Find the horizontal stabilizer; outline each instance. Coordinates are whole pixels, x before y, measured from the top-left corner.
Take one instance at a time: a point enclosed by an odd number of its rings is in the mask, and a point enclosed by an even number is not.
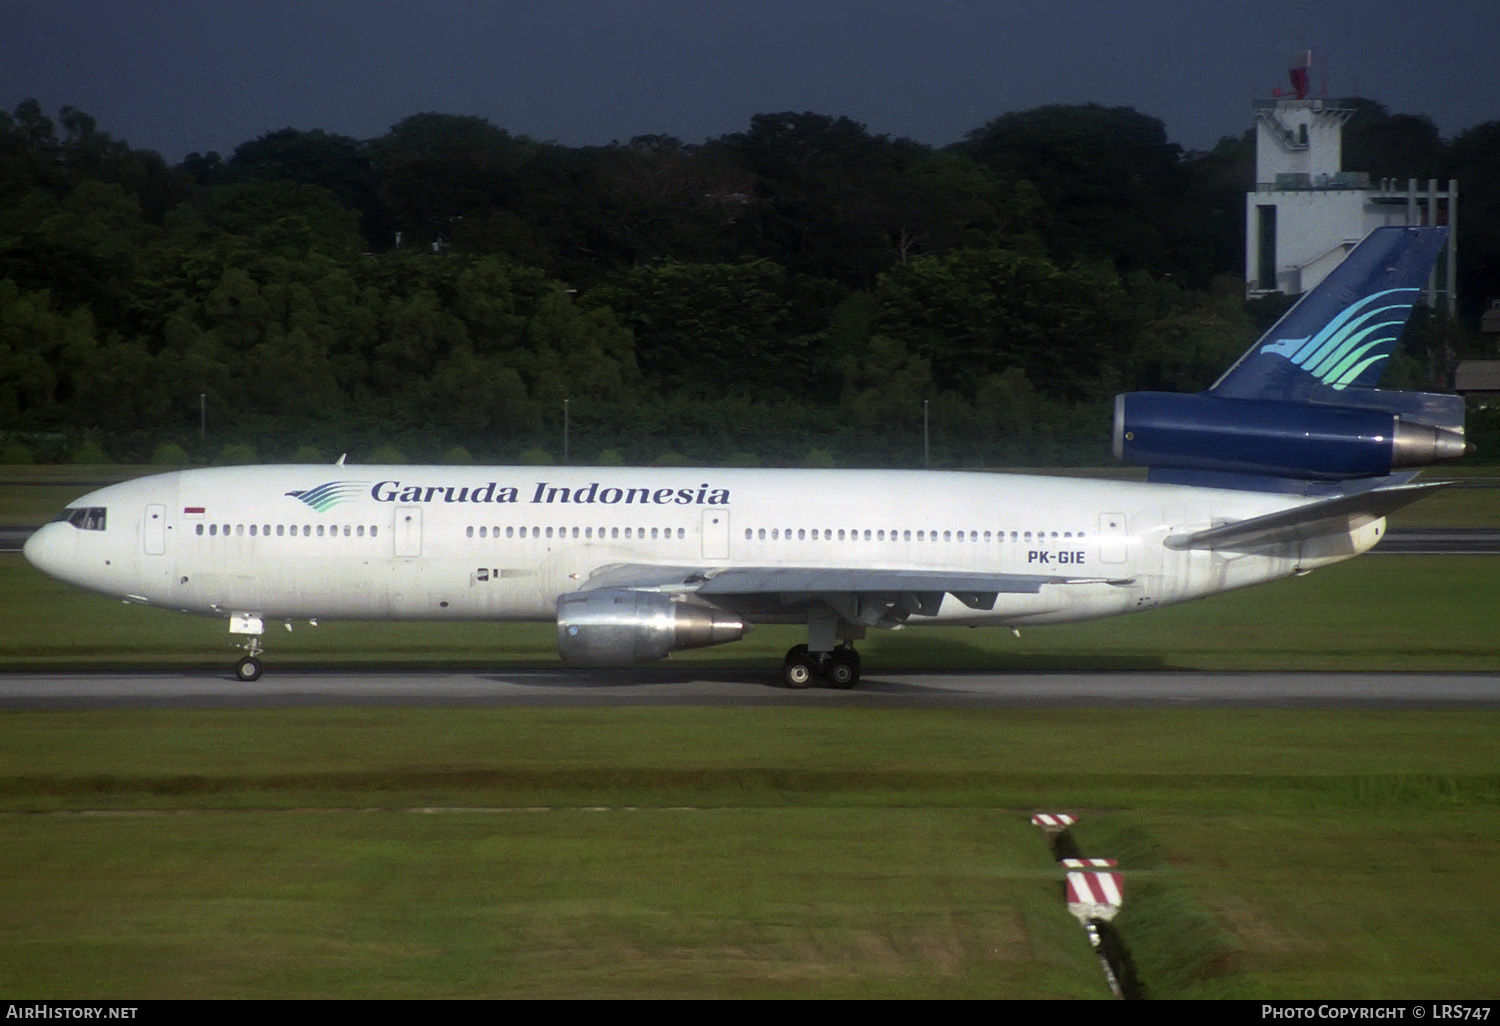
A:
[[[1169,549],[1245,549],[1297,541],[1307,538],[1348,533],[1447,486],[1450,482],[1434,482],[1368,490],[1354,494],[1315,501],[1289,509],[1186,534],[1169,536],[1164,543]]]

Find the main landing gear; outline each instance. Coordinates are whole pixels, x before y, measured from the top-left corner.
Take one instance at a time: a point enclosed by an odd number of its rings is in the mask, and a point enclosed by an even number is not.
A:
[[[851,689],[858,683],[861,669],[860,657],[853,647],[844,642],[830,651],[810,652],[806,644],[795,645],[788,651],[784,660],[782,678],[787,688],[806,689],[819,679],[832,688]]]

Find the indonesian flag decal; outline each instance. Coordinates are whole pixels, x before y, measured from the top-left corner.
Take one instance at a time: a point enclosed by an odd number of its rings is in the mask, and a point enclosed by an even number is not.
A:
[[[185,506],[183,512],[184,517],[191,519],[200,519],[204,517],[206,512],[206,508],[202,506]]]

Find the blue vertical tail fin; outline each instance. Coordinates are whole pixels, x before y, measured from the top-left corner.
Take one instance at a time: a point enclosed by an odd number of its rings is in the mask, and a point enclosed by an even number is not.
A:
[[[1448,234],[1445,227],[1388,227],[1374,230],[1321,282],[1272,327],[1209,390],[1191,395],[1149,392],[1126,393],[1117,397],[1113,444],[1118,458],[1150,468],[1150,479],[1215,486],[1311,492],[1363,488],[1397,470],[1461,457],[1468,448],[1464,439],[1464,400],[1461,396],[1381,390],[1376,387]]]
[[[1372,388],[1377,384],[1448,234],[1445,227],[1387,227],[1374,230],[1321,282],[1302,298],[1207,391],[1223,398],[1264,399],[1300,402],[1338,402],[1345,388]]]

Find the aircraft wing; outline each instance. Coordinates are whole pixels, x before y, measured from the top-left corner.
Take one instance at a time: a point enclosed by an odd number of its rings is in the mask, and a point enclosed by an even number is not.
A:
[[[1169,549],[1245,549],[1290,542],[1331,534],[1346,534],[1447,486],[1450,482],[1433,482],[1375,489],[1316,501],[1285,510],[1190,533],[1169,536],[1163,543]]]
[[[701,595],[850,592],[855,593],[930,592],[965,594],[986,592],[1036,594],[1043,585],[1068,583],[1069,578],[1047,575],[997,574],[937,571],[806,568],[783,567],[728,568],[711,574],[696,590]]]
[[[868,626],[888,626],[904,621],[910,614],[935,615],[946,593],[973,609],[991,610],[1000,594],[1038,594],[1043,586],[1098,583],[1107,578],[896,569],[788,567],[741,567],[719,568],[618,564],[598,570],[579,590],[622,589],[696,594],[731,609],[757,614],[798,612],[815,601],[830,606],[848,621]]]

